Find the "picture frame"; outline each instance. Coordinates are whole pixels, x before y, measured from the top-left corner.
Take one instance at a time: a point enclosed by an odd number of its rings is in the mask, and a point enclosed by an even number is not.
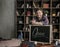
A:
[[[44,26],[38,25],[30,25],[30,30],[29,41],[36,42],[44,44],[51,44],[52,40],[52,25],[42,25]]]

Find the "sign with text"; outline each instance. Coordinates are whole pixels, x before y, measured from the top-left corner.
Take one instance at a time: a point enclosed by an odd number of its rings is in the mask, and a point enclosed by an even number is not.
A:
[[[51,43],[52,31],[52,26],[50,25],[45,25],[47,26],[43,25],[45,26],[34,25],[30,25],[30,32],[31,30],[30,35],[30,39],[31,41],[35,41],[45,43]]]

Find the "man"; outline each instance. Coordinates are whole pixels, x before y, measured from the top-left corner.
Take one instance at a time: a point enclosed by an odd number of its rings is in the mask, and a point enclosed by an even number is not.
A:
[[[43,15],[43,11],[39,9],[37,11],[37,16],[36,17],[32,19],[32,24],[36,24],[43,25],[48,25],[49,22],[47,16],[45,16]]]

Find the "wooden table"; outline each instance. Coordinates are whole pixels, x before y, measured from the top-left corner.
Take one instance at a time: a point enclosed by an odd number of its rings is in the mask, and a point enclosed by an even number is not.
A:
[[[55,47],[54,44],[42,44],[44,45],[40,44],[37,44],[36,47]]]

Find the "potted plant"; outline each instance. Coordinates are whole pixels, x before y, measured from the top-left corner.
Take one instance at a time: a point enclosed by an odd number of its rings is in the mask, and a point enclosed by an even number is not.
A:
[[[43,13],[45,13],[45,16],[47,16],[49,12],[47,10]]]

